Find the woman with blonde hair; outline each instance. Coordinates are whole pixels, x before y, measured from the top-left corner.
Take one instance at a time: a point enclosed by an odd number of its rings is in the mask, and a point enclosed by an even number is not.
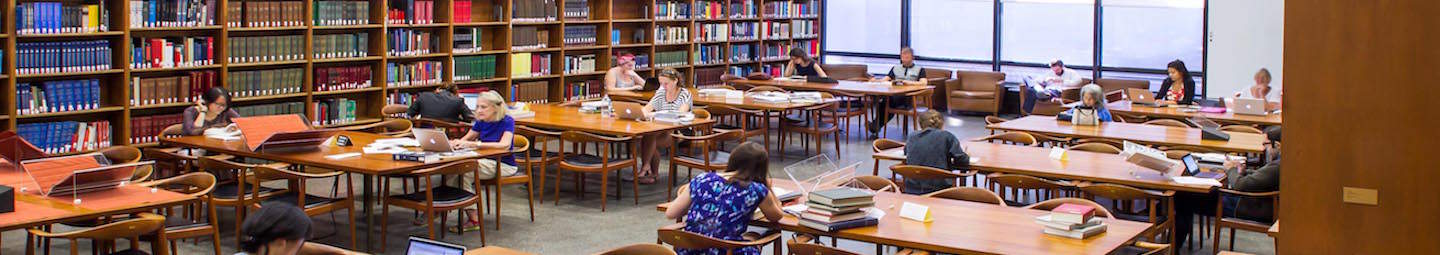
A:
[[[682,81],[680,73],[673,68],[667,68],[660,71],[657,76],[661,86],[655,92],[654,96],[642,109],[647,119],[653,117],[656,112],[670,112],[687,113],[691,111],[692,101],[690,92],[679,85]],[[651,184],[656,181],[655,174],[659,167],[660,156],[659,149],[668,148],[672,142],[668,132],[643,135],[641,145],[641,162],[640,170],[634,174],[643,184]]]
[[[961,147],[961,141],[948,131],[942,129],[945,121],[942,113],[935,111],[921,112],[917,120],[922,130],[918,133],[913,134],[907,138],[904,150],[906,157],[904,164],[909,165],[922,166],[948,170],[967,170],[969,160],[968,156]],[[925,194],[953,187],[954,181],[941,179],[924,180],[905,178],[903,191],[908,194]]]
[[[461,138],[449,142],[457,149],[511,149],[515,126],[515,120],[506,113],[507,106],[505,101],[497,92],[488,91],[480,94],[473,114],[476,119],[473,123],[472,128]],[[493,159],[479,159],[479,179],[489,179],[516,174],[518,170],[514,157],[506,154],[499,162]],[[473,209],[466,209],[468,220],[463,226],[468,229],[477,229],[480,225],[480,215]],[[474,179],[466,177],[462,178],[462,187],[468,191],[474,193],[473,186]]]

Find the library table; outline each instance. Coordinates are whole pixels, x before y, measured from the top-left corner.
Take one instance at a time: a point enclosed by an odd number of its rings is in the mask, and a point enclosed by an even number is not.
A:
[[[689,90],[692,96],[693,103],[699,105],[721,105],[741,109],[762,111],[761,119],[768,120],[773,117],[772,113],[778,113],[783,115],[787,111],[799,109],[817,104],[818,103],[772,103],[756,101],[751,97],[747,96],[742,99],[732,99],[721,96],[701,96],[694,90]],[[646,92],[628,91],[608,92],[611,97],[617,98],[637,100],[650,100],[654,95],[653,91]],[[769,148],[770,144],[770,136],[767,132],[763,137],[765,145]],[[771,130],[769,120],[761,123],[766,130]]]
[[[704,119],[697,119],[688,124],[670,124],[661,122],[632,120],[609,117],[596,113],[581,113],[578,106],[561,106],[557,104],[533,104],[528,106],[530,111],[535,113],[533,117],[518,118],[514,119],[517,125],[556,130],[579,131],[615,136],[633,136],[668,131],[695,126],[707,126],[713,124],[714,120]]]
[[[750,86],[770,86],[782,88],[789,90],[804,91],[840,92],[854,94],[861,94],[869,96],[897,96],[920,91],[933,89],[935,87],[926,85],[920,86],[911,86],[907,85],[895,86],[888,83],[873,82],[841,81],[837,83],[821,83],[809,82],[802,80],[781,79],[763,80],[736,80],[731,82],[738,84],[742,84]]]
[[[1052,148],[992,143],[979,141],[971,141],[962,143],[963,150],[972,159],[970,165],[972,169],[998,173],[1019,174],[1053,179],[1072,180],[1120,184],[1140,188],[1159,190],[1171,190],[1180,192],[1209,193],[1216,187],[1206,185],[1182,184],[1156,175],[1154,171],[1126,161],[1121,155],[1073,150],[1067,150],[1067,160],[1054,160],[1049,157]],[[882,151],[874,154],[873,158],[900,161],[905,160],[904,147],[900,147]]]
[[[1177,119],[1185,119],[1193,117],[1204,117],[1220,123],[1230,123],[1248,125],[1277,126],[1282,125],[1282,115],[1278,113],[1263,115],[1252,115],[1236,114],[1232,111],[1228,111],[1224,113],[1184,112],[1178,107],[1154,107],[1143,105],[1136,105],[1127,100],[1122,100],[1113,102],[1106,105],[1111,112],[1142,116]]]
[[[950,254],[1105,254],[1128,244],[1148,228],[1149,223],[1112,219],[1101,219],[1108,225],[1105,233],[1085,239],[1072,239],[1044,234],[1044,227],[1034,222],[1034,218],[1049,213],[1046,211],[939,198],[926,197],[890,192],[879,192],[874,196],[875,207],[885,213],[876,226],[847,229],[834,232],[825,232],[798,225],[798,219],[793,215],[788,214],[776,224],[757,219],[751,221],[751,225],[764,227],[777,225],[783,230],[859,241]],[[928,206],[934,221],[927,223],[900,218],[901,205],[906,202]],[[774,186],[792,190],[799,190],[792,181],[772,178],[771,182]],[[667,204],[659,204],[656,209],[663,211],[667,208]],[[803,196],[797,201],[805,201]]]
[[[1190,128],[1115,122],[1106,122],[1096,126],[1076,126],[1068,121],[1059,121],[1053,116],[1032,115],[1013,120],[989,125],[987,129],[1037,133],[1061,137],[1114,139],[1161,146],[1190,146],[1225,152],[1263,154],[1266,137],[1261,134],[1226,132],[1232,137],[1227,141],[1201,139],[1201,130],[1197,128]]]
[[[149,188],[129,184],[112,189],[81,193],[76,196],[46,196],[39,194],[39,189],[25,172],[9,166],[0,169],[0,185],[13,186],[15,197],[14,212],[0,213],[0,232],[59,223],[100,218],[105,216],[152,211],[158,209],[192,203],[197,197],[160,189],[153,191]],[[81,203],[75,204],[73,199],[80,199]],[[27,189],[22,193],[21,188]]]
[[[168,146],[205,149],[210,152],[235,156],[260,159],[348,172],[362,175],[362,208],[367,226],[366,241],[373,240],[374,222],[372,210],[375,206],[376,199],[373,192],[375,179],[379,176],[399,174],[441,165],[458,160],[468,160],[476,158],[496,157],[508,154],[509,150],[493,149],[474,150],[480,156],[469,158],[457,158],[428,163],[393,160],[391,154],[363,154],[359,156],[335,160],[326,159],[324,156],[347,153],[363,153],[363,147],[377,140],[391,137],[370,133],[350,131],[344,131],[336,134],[349,137],[352,142],[352,146],[338,146],[329,140],[317,149],[307,150],[264,151],[260,152],[252,151],[246,147],[243,140],[227,141],[207,138],[203,136],[186,136],[162,139],[161,143]],[[365,249],[369,250],[372,242],[367,242]]]

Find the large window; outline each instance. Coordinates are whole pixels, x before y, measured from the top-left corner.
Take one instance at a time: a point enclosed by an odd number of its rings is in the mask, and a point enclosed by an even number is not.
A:
[[[1201,71],[1204,34],[1204,0],[1103,0],[1102,5],[1103,9],[1102,66],[1111,67],[1153,69],[1164,69],[1167,63],[1176,59],[1182,60],[1191,71]]]
[[[1058,57],[1068,65],[1093,65],[1094,37],[1094,0],[1003,0],[1002,7],[1001,55],[1003,61],[1026,63],[1046,63]]]
[[[824,33],[828,51],[856,52],[886,54],[898,54],[900,46],[901,30],[901,0],[865,0],[863,1],[824,1],[828,4],[825,10],[826,26]]]
[[[911,46],[919,56],[934,58],[957,60],[990,61],[993,57],[994,0],[911,0],[910,25]]]

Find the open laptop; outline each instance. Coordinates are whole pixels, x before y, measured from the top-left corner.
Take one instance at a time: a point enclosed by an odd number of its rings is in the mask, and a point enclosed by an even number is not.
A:
[[[656,91],[660,87],[660,83],[658,78],[654,77],[644,78],[645,84],[638,91],[645,92]]]
[[[437,129],[431,129],[421,128],[419,129],[413,129],[412,131],[422,150],[429,152],[454,152],[452,145],[448,142],[448,138],[444,131]]]
[[[1160,107],[1165,105],[1158,100],[1157,101],[1148,89],[1136,88],[1127,88],[1125,92],[1129,99],[1133,104],[1139,104],[1156,107]]]
[[[405,255],[463,255],[466,251],[466,247],[462,246],[419,237],[411,236],[409,239]]]
[[[643,111],[643,107],[639,103],[625,102],[612,102],[613,111],[617,118],[632,120],[641,120],[645,118],[645,115]]]
[[[1236,114],[1253,115],[1267,115],[1266,107],[1266,103],[1263,99],[1243,98],[1235,98],[1233,101],[1231,110]]]

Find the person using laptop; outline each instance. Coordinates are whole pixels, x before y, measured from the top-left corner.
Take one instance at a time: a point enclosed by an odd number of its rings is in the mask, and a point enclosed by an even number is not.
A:
[[[822,77],[829,77],[813,58],[804,50],[800,48],[792,48],[789,53],[790,60],[784,70],[784,76],[787,77],[793,76]]]
[[[463,122],[468,122],[474,119],[469,108],[465,104],[464,99],[459,96],[458,90],[454,84],[447,83],[436,87],[434,91],[421,93],[415,96],[415,100],[409,105],[408,114],[413,118],[425,118],[439,120],[456,123]]]
[[[645,79],[635,71],[635,57],[631,54],[627,53],[618,57],[617,65],[609,69],[604,78],[606,92],[619,91],[631,91],[641,89],[646,83]]]
[[[642,111],[647,119],[652,118],[656,112],[666,112],[687,113],[691,111],[692,101],[690,91],[678,85],[681,81],[681,74],[673,68],[665,68],[658,73],[658,80],[661,85],[652,98],[646,105],[642,107]],[[640,170],[636,172],[634,178],[638,178],[641,184],[652,184],[656,181],[655,174],[659,167],[660,156],[659,149],[668,148],[672,143],[670,135],[666,133],[655,133],[642,136]]]
[[[668,204],[665,214],[668,219],[683,220],[686,224],[683,230],[715,238],[734,241],[744,241],[742,236],[748,228],[749,222],[757,209],[763,214],[766,220],[774,222],[783,218],[784,214],[779,200],[770,188],[768,174],[768,154],[764,146],[758,143],[746,141],[732,150],[725,170],[720,172],[707,172],[695,177],[678,189],[677,197]],[[685,255],[698,254],[725,254],[723,250],[715,249],[691,250],[687,249],[676,249],[676,253]],[[754,247],[745,247],[737,250],[733,254],[757,255],[761,252]]]
[[[900,50],[900,65],[893,66],[886,76],[875,77],[872,81],[883,82],[894,82],[899,84],[915,86],[923,86],[929,83],[923,68],[914,63],[914,53],[912,48],[905,47]],[[884,105],[876,104],[874,111],[881,113],[876,115],[867,126],[867,130],[869,131],[872,137],[876,137],[880,127],[887,123],[893,115],[884,111]],[[912,98],[905,96],[891,96],[887,98],[888,105],[892,108],[909,108],[912,104]]]
[[[206,90],[201,95],[200,101],[196,102],[196,106],[186,108],[182,115],[182,133],[187,136],[200,135],[204,134],[206,129],[215,128],[226,128],[233,123],[232,119],[241,117],[236,111],[228,106],[232,98],[228,90],[220,87],[212,87]]]
[[[1081,104],[1064,112],[1074,118],[1078,118],[1086,111],[1091,111],[1094,119],[1098,122],[1112,122],[1113,120],[1111,113],[1106,107],[1107,103],[1104,95],[1103,88],[1098,85],[1092,84],[1081,87]]]
[[[449,142],[457,149],[511,149],[515,126],[515,120],[506,114],[505,100],[495,91],[489,91],[481,93],[474,112],[476,119],[473,123],[471,128],[462,138]],[[498,161],[488,158],[478,160],[479,170],[478,179],[491,179],[504,176],[510,176],[519,172],[513,155],[506,155]],[[467,229],[479,228],[481,219],[475,209],[467,208],[465,212],[468,218],[464,225]],[[462,188],[473,193],[472,187],[475,180],[467,177],[462,179]]]
[[[1266,156],[1267,160],[1265,165],[1254,169],[1247,169],[1245,160],[1227,160],[1223,165],[1227,181],[1227,188],[1238,191],[1258,193],[1278,191],[1280,187],[1280,181],[1281,159],[1280,154],[1281,128],[1277,126],[1265,129],[1267,141]],[[1215,208],[1215,199],[1212,195],[1188,194],[1177,195],[1176,207],[1177,217],[1176,225],[1180,226],[1177,232],[1177,240],[1184,240],[1191,232],[1192,215],[1197,215],[1213,216]],[[1223,197],[1222,210],[1226,217],[1239,218],[1259,222],[1273,222],[1273,200],[1243,198],[1227,196]]]
[[[1046,100],[1059,103],[1062,91],[1066,88],[1071,88],[1078,87],[1084,81],[1080,74],[1072,69],[1066,68],[1062,60],[1056,59],[1048,63],[1052,72],[1045,72],[1038,76],[1025,78],[1024,82],[1032,91],[1032,93],[1021,93],[1028,96],[1022,99],[1022,106],[1026,113],[1033,111],[1036,100]]]
[[[921,131],[910,136],[906,139],[906,145],[904,149],[906,157],[904,164],[929,167],[940,169],[968,169],[969,158],[961,146],[961,141],[948,131],[943,129],[944,121],[943,116],[937,111],[921,112],[918,120]],[[944,179],[933,179],[925,180],[909,178],[905,178],[903,192],[909,194],[926,194],[955,186],[953,181]]]
[[[1274,102],[1278,101],[1278,93],[1272,93],[1272,88],[1270,84],[1272,78],[1268,69],[1262,68],[1254,74],[1254,78],[1255,84],[1251,86],[1236,91],[1232,96],[1236,98],[1242,98],[1263,99],[1270,102]]]
[[[271,202],[263,204],[261,208],[246,217],[240,227],[240,252],[235,255],[339,255],[364,254],[318,243],[310,242],[306,240],[311,234],[312,221],[302,210],[288,203]]]
[[[1193,104],[1193,100],[1196,94],[1196,83],[1186,67],[1184,62],[1178,59],[1167,63],[1167,77],[1162,83],[1160,89],[1155,95],[1156,100],[1173,102],[1180,105],[1188,105]]]

